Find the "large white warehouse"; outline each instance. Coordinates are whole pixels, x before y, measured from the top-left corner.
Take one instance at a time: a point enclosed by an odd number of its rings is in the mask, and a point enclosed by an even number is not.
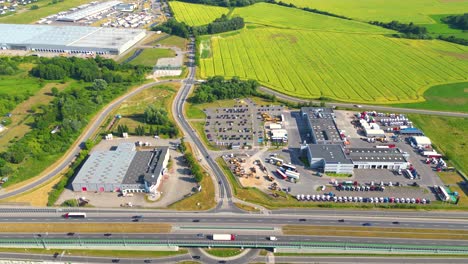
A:
[[[0,24],[0,49],[25,50],[52,52],[86,53],[91,52],[101,54],[120,54],[141,40],[146,36],[146,31],[141,29],[123,29],[79,26],[59,26],[37,25],[28,25]]]

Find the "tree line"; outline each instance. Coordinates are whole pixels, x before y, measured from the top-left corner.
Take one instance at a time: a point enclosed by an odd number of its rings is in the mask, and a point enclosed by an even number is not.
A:
[[[231,31],[241,29],[243,28],[245,24],[243,18],[241,17],[228,18],[224,13],[221,17],[216,19],[212,22],[206,25],[199,26],[195,26],[191,27],[184,23],[185,22],[180,22],[173,18],[172,18],[165,22],[152,28],[152,31],[160,31],[164,32],[168,34],[175,35],[184,38],[188,38],[191,32],[196,36],[210,34],[214,34]]]
[[[280,1],[270,0],[266,0],[265,2],[278,5],[285,7],[295,8],[298,9],[308,12],[335,17],[348,20],[351,20],[351,18],[346,17],[346,16],[334,14],[326,11],[320,10],[314,8],[304,7],[298,7],[292,3],[287,3]]]
[[[233,77],[233,78],[229,80],[225,80],[223,76],[216,76],[210,77],[207,81],[201,84],[195,89],[194,94],[190,99],[191,102],[199,104],[201,103],[212,102],[218,100],[238,98],[248,97],[257,94],[257,88],[259,87],[259,83],[254,80],[249,80],[245,81],[241,80],[237,77]]]
[[[0,153],[0,176],[6,176],[10,178],[7,184],[15,183],[26,179],[43,170],[65,152],[79,135],[84,127],[88,124],[90,117],[104,105],[125,92],[132,84],[144,82],[144,68],[117,64],[113,61],[101,58],[89,59],[58,57],[60,58],[41,58],[38,65],[30,73],[40,76],[43,70],[49,73],[59,68],[68,76],[77,80],[76,84],[60,92],[56,91],[52,102],[46,105],[40,105],[33,114],[34,120],[31,125],[32,129],[22,137],[11,142],[6,151]],[[102,78],[105,71],[109,71],[114,76],[122,76],[122,82],[109,83]],[[96,78],[89,83],[91,76]],[[89,71],[86,67],[90,67],[94,72]],[[50,66],[52,70],[46,70]],[[58,128],[54,133],[50,132]]]
[[[229,19],[224,13],[221,17],[216,19],[212,22],[206,25],[192,27],[192,31],[195,36],[201,35],[214,34],[242,29],[245,25],[244,20],[242,17],[236,17]]]
[[[468,13],[465,13],[461,15],[452,15],[441,19],[441,21],[447,24],[448,24],[454,28],[455,28],[463,30],[468,30]]]

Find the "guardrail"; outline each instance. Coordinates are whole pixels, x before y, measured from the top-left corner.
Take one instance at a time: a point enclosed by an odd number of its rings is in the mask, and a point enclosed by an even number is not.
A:
[[[13,238],[9,239],[0,239],[0,247],[9,247],[48,248],[72,248],[95,247],[103,248],[104,247],[116,247],[134,249],[140,247],[156,247],[160,246],[169,247],[177,246],[182,247],[226,247],[249,248],[274,248],[297,249],[325,249],[347,251],[396,252],[438,253],[449,254],[468,254],[468,247],[460,246],[413,245],[395,244],[373,244],[355,243],[333,242],[284,242],[262,241],[249,242],[237,241],[191,241],[140,239],[98,239],[68,238],[64,239],[56,238],[26,238],[18,239]]]

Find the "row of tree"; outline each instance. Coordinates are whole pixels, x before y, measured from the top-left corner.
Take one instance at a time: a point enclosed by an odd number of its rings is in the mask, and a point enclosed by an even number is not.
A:
[[[407,24],[405,23],[401,23],[397,21],[393,20],[393,21],[386,23],[385,22],[373,21],[369,22],[370,24],[378,26],[389,29],[395,30],[401,33],[409,35],[417,35],[422,36],[426,34],[427,34],[427,29],[423,26],[418,26],[411,22]]]
[[[442,19],[441,18],[442,22],[446,23],[455,28],[463,30],[468,30],[468,13],[465,13],[461,15],[454,15],[448,16]]]
[[[245,81],[241,80],[237,77],[233,77],[233,78],[229,80],[225,80],[223,76],[216,76],[210,77],[207,81],[201,84],[195,89],[194,94],[190,99],[191,102],[196,103],[201,103],[212,102],[218,100],[238,98],[248,97],[257,94],[257,88],[259,87],[259,83],[254,80],[249,80]]]
[[[245,25],[244,20],[242,17],[236,17],[229,19],[224,13],[221,17],[206,25],[199,26],[195,27],[192,27],[192,31],[195,36],[201,35],[214,34],[242,29]]]
[[[306,7],[301,7],[303,8],[298,7],[292,3],[287,3],[280,1],[270,0],[266,0],[267,3],[276,4],[281,6],[299,9],[307,12],[316,13],[318,14],[330,16],[344,19],[351,20],[351,19],[345,16],[341,15],[334,14],[329,12],[312,8]]]

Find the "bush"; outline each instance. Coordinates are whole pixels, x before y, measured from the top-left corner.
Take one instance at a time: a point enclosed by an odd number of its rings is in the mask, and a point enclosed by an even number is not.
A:
[[[71,199],[64,201],[61,205],[61,206],[66,207],[79,207],[79,204],[77,200],[75,199]]]

